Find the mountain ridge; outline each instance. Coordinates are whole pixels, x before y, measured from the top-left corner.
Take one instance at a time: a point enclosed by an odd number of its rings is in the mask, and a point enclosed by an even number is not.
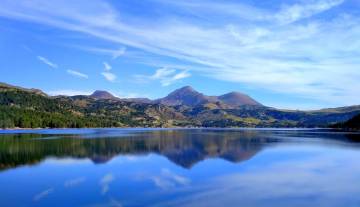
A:
[[[235,108],[241,106],[247,105],[256,106],[264,106],[252,98],[248,95],[240,92],[235,91],[227,93],[222,95],[216,96],[210,96],[199,92],[190,86],[185,86],[171,92],[165,97],[153,100],[146,98],[140,98],[142,97],[134,98],[119,98],[115,96],[109,92],[104,90],[97,90],[87,97],[89,97],[98,100],[114,100],[119,101],[119,100],[131,102],[144,103],[160,104],[168,106],[183,106],[194,107],[198,106],[211,104],[217,108]]]
[[[174,106],[183,105],[193,107],[201,105],[212,104],[219,106],[224,105],[224,106],[218,108],[229,108],[242,106],[246,105],[261,106],[263,105],[256,101],[248,95],[239,92],[235,92],[235,91],[218,96],[213,96],[205,95],[197,91],[190,86],[186,86],[176,90],[172,92],[168,95],[166,97],[155,100],[156,103],[158,103],[170,106]]]
[[[169,94],[166,99],[170,104],[165,104],[159,100],[151,101],[147,99],[119,99],[108,93],[99,92],[95,98],[83,95],[75,96],[47,96],[35,89],[25,89],[8,85],[0,85],[0,128],[35,128],[39,127],[62,128],[103,127],[328,127],[336,123],[345,122],[360,113],[360,105],[355,106],[324,109],[314,111],[284,110],[264,106],[252,99],[245,99],[253,102],[240,106],[237,101],[231,100],[233,96],[242,98],[247,95],[231,92],[226,103],[216,101],[217,97],[204,95],[189,87],[184,87]],[[195,100],[196,105],[191,101]]]

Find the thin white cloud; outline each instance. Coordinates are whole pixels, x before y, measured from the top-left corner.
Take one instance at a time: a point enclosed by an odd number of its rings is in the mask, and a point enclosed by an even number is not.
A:
[[[296,4],[288,6],[284,6],[282,10],[273,17],[278,21],[278,22],[282,24],[286,24],[294,22],[302,19],[307,18],[312,16],[330,9],[343,3],[345,1],[343,0],[322,0],[318,1],[310,1],[303,4]]]
[[[106,80],[110,82],[115,82],[115,81],[117,78],[118,77],[114,74],[110,72],[102,72],[101,75],[103,75]]]
[[[117,77],[114,73],[110,72],[112,68],[112,67],[109,63],[105,62],[103,62],[104,68],[104,72],[101,73],[101,74],[107,81],[112,82],[116,82],[114,81],[118,78]]]
[[[178,73],[177,73],[172,76],[163,78],[162,80],[161,78],[161,84],[164,86],[168,86],[176,82],[176,81],[190,77],[192,75],[187,71],[182,71]]]
[[[55,188],[51,188],[47,189],[41,192],[33,197],[33,201],[37,202],[38,201],[46,197],[50,194],[53,193],[54,189]]]
[[[106,71],[110,71],[112,68],[112,66],[106,62],[103,62],[104,66],[104,70]]]
[[[74,70],[67,70],[67,73],[74,76],[81,78],[88,79],[88,75],[85,74]]]
[[[65,181],[64,186],[64,187],[68,188],[70,187],[74,187],[79,185],[84,182],[85,182],[86,178],[84,177],[80,177],[78,178],[72,179]]]
[[[156,80],[160,81],[161,85],[164,86],[168,86],[182,79],[184,79],[191,76],[191,74],[186,70],[181,70],[179,71],[175,69],[171,69],[166,67],[158,69],[157,69],[154,74],[149,76],[141,75],[136,75],[135,78],[136,78],[138,82],[146,82],[149,80]]]
[[[109,173],[105,175],[101,178],[100,183],[101,187],[101,191],[103,195],[107,193],[109,191],[110,187],[109,187],[111,182],[112,183],[115,179],[114,175],[111,173]]]
[[[75,45],[70,45],[70,47],[73,47],[82,50],[94,53],[104,54],[108,55],[112,57],[112,59],[116,59],[122,56],[126,53],[126,47],[121,47],[117,49],[100,48],[96,47],[87,47]]]
[[[189,71],[216,79],[243,84],[250,87],[283,94],[317,100],[327,103],[342,105],[358,104],[360,100],[356,89],[360,87],[360,76],[358,55],[360,51],[360,18],[356,14],[334,11],[333,7],[340,6],[345,1],[339,0],[321,0],[301,1],[297,3],[268,8],[258,8],[241,3],[214,2],[202,1],[192,3],[188,1],[170,4],[180,13],[188,12],[184,16],[173,13],[157,17],[156,25],[148,19],[139,19],[133,22],[127,22],[125,18],[119,18],[119,14],[133,16],[125,11],[118,11],[107,2],[94,0],[91,4],[86,4],[85,0],[78,4],[71,4],[60,1],[18,1],[4,0],[0,9],[0,15],[8,18],[24,20],[45,24],[60,28],[85,33],[112,42],[130,47],[161,56],[165,56],[177,59],[187,65],[195,65]],[[114,80],[115,75],[104,73],[107,77]],[[174,82],[161,80],[163,86]],[[165,8],[170,5],[169,1],[155,0],[159,2],[166,2]],[[329,11],[325,20],[320,14]],[[189,16],[202,17],[195,20],[187,17]],[[208,15],[210,11],[218,15]],[[249,8],[249,10],[242,10],[237,8]],[[179,76],[190,76],[185,73]],[[216,17],[225,17],[220,20]],[[232,8],[229,13],[227,8]],[[52,11],[51,16],[47,11]]]
[[[37,56],[38,59],[45,64],[51,67],[52,68],[58,68],[57,64],[56,64],[52,62],[46,58],[42,56]]]
[[[173,69],[163,68],[161,68],[157,70],[156,71],[152,76],[149,77],[152,79],[161,79],[166,78],[172,75],[177,71]]]
[[[22,45],[23,48],[27,51],[31,53],[35,52],[30,48],[30,47],[26,45]]]
[[[161,177],[159,176],[155,176],[151,178],[151,179],[156,187],[157,187],[161,189],[165,190],[175,187],[175,183],[171,182],[170,180],[164,179]]]
[[[173,172],[166,168],[163,168],[162,171],[162,175],[167,178],[173,181],[177,184],[182,185],[188,185],[190,183],[190,179],[187,178],[179,175]]]
[[[112,51],[112,57],[113,59],[117,59],[119,57],[124,55],[126,51],[126,49],[127,48],[123,47],[122,48]]]
[[[217,18],[222,18],[231,17],[235,20],[262,21],[264,21],[268,23],[287,24],[316,15],[340,5],[346,1],[344,0],[317,0],[299,1],[298,3],[288,4],[284,4],[280,6],[281,8],[277,11],[270,11],[263,8],[259,8],[240,2],[233,3],[229,2],[220,2],[208,0],[196,1],[178,1],[156,0],[152,0],[160,3],[173,6],[179,10],[197,16],[207,19],[215,15],[208,15],[215,13]]]
[[[161,172],[159,175],[151,176],[149,178],[154,184],[157,187],[163,190],[167,190],[173,188],[177,186],[185,186],[189,184],[190,183],[190,179],[187,178],[174,173],[168,169],[164,168],[162,170],[161,168]]]
[[[67,96],[84,95],[88,95],[92,94],[92,91],[88,91],[74,90],[64,89],[66,90],[59,90],[49,91],[46,93],[52,96],[56,96],[61,95]]]
[[[186,78],[191,76],[191,74],[187,71],[182,71],[178,73],[173,76],[172,78],[174,81]]]

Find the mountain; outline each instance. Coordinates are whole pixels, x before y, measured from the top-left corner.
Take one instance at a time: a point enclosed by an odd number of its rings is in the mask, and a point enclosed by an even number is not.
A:
[[[260,106],[263,105],[259,103],[253,99],[249,96],[245,94],[238,92],[231,92],[217,97],[218,99],[219,100],[228,105],[232,107],[236,107],[244,105]]]
[[[209,106],[210,105],[214,108],[232,108],[246,105],[255,106],[263,106],[248,95],[238,92],[233,92],[229,93],[219,96],[208,96],[201,93],[189,86],[184,87],[176,90],[164,98],[154,101],[161,104],[170,106],[174,106],[183,105],[193,107],[198,106],[205,105]]]
[[[355,116],[360,114],[360,106],[353,106],[310,111],[284,110],[263,106],[248,96],[240,93],[234,92],[220,96],[206,96],[190,87],[184,87],[173,92],[164,98],[153,101],[146,99],[120,99],[104,91],[98,91],[90,96],[49,96],[36,89],[26,89],[6,84],[0,84],[0,128],[36,128],[40,127],[61,128],[104,127],[327,127],[337,123],[343,123]]]
[[[173,106],[179,105],[194,106],[202,104],[211,102],[212,98],[209,97],[204,95],[203,94],[198,92],[191,87],[190,86],[186,86],[176,90],[165,97],[154,101],[157,103],[159,103],[164,105]]]
[[[118,100],[120,99],[114,96],[110,93],[106,91],[96,90],[94,93],[89,96],[90,98],[99,99],[105,99],[114,100]]]

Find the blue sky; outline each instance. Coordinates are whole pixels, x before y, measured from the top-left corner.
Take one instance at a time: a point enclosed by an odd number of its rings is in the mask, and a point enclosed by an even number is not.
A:
[[[162,0],[91,0],[51,0],[2,0],[0,10],[0,81],[27,87],[39,88],[50,94],[88,94],[97,89],[107,90],[120,97],[143,97],[156,98],[164,96],[173,90],[188,84],[201,92],[210,95],[218,95],[231,91],[240,91],[250,95],[265,105],[282,108],[305,109],[312,109],[360,104],[360,0],[273,0],[265,1],[245,0],[241,1],[227,0],[186,0],[182,1]]]

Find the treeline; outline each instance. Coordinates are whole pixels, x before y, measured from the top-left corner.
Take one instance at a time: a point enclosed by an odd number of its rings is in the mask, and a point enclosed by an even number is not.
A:
[[[22,128],[66,128],[105,127],[120,127],[124,125],[120,122],[115,120],[109,120],[105,118],[95,117],[81,117],[73,115],[66,113],[63,114],[59,113],[54,113],[37,111],[28,109],[25,109],[7,106],[0,106],[0,128],[13,128],[17,127]]]
[[[81,108],[73,104],[68,100],[62,100],[50,98],[45,96],[20,90],[7,90],[3,91],[0,91],[0,128],[13,128],[17,127],[22,128],[68,128],[113,127],[122,127],[126,121],[123,117],[113,118],[115,117],[98,116],[95,114],[89,114],[81,112]]]
[[[74,101],[71,97],[65,97],[55,98],[16,89],[4,90],[0,90],[0,128],[67,128],[122,127],[137,127],[142,126],[155,127],[162,126],[163,122],[155,122],[153,118],[145,113],[148,106],[138,105],[132,105],[128,103],[119,102],[113,103],[110,101],[96,101],[93,99],[77,97]],[[80,102],[85,105],[83,106],[75,102]]]
[[[333,125],[334,128],[348,129],[350,130],[354,129],[355,130],[360,130],[360,114],[352,118],[346,122],[340,123]]]
[[[71,104],[64,102],[59,101],[40,95],[20,90],[10,90],[6,91],[1,91],[0,94],[0,104],[4,106],[18,106],[24,108],[31,108],[31,109],[44,111],[51,112],[56,112],[71,108]]]

